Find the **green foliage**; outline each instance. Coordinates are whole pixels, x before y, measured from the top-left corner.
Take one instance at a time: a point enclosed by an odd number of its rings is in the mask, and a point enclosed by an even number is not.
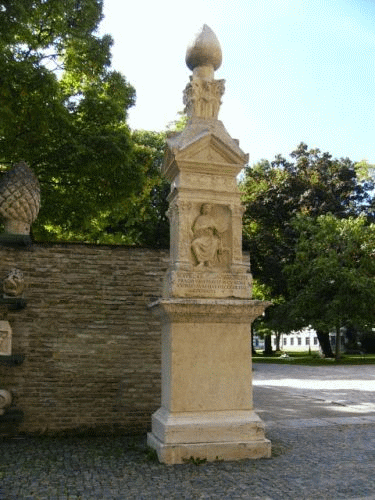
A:
[[[328,331],[353,324],[360,328],[370,330],[375,323],[375,311],[373,305],[375,301],[375,224],[368,224],[364,216],[341,219],[329,214],[315,218],[301,215],[295,218],[294,225],[299,235],[296,247],[296,256],[294,262],[286,266],[284,270],[288,283],[290,295],[289,308],[293,316],[300,319],[301,323],[310,325],[317,330]]]
[[[318,355],[313,353],[310,355],[306,353],[296,353],[290,352],[288,358],[282,358],[279,356],[272,356],[268,357],[260,356],[253,357],[253,362],[258,363],[256,362],[275,364],[284,364],[312,366],[329,366],[333,364],[338,365],[371,365],[375,364],[375,356],[367,355],[343,355],[338,361],[333,358],[323,358]]]
[[[188,117],[185,113],[184,111],[181,111],[176,114],[180,117],[170,123],[169,124],[167,128],[167,132],[182,132],[186,126],[188,121]]]
[[[198,466],[205,464],[207,461],[207,459],[206,458],[194,457],[192,456],[188,458],[183,458],[184,463],[187,463],[192,464]],[[217,461],[220,461],[219,457],[217,457]]]
[[[290,293],[284,273],[284,267],[293,263],[295,256],[295,247],[298,236],[298,230],[293,223],[296,216],[302,214],[315,218],[321,215],[331,213],[340,218],[355,217],[362,213],[366,214],[369,220],[373,219],[371,191],[373,185],[370,177],[358,177],[357,170],[353,162],[348,159],[333,159],[329,153],[322,153],[317,149],[309,150],[302,142],[297,149],[291,153],[292,162],[278,155],[273,162],[263,160],[245,171],[245,175],[240,187],[246,207],[244,219],[244,245],[250,251],[252,270],[255,279],[267,288],[267,298],[277,304],[267,309],[264,319],[272,329],[287,331],[302,326],[288,312],[288,304]]]
[[[3,2],[0,19],[0,163],[8,166],[22,160],[27,161],[39,178],[42,189],[42,208],[38,219],[34,226],[34,236],[38,239],[83,239],[96,226],[101,214],[137,190],[142,182],[142,174],[137,165],[133,142],[126,121],[128,108],[134,104],[135,92],[122,75],[110,68],[112,39],[108,36],[99,37],[96,32],[102,16],[102,2],[98,0],[64,0],[13,0]]]
[[[167,197],[170,190],[170,184],[162,176],[160,171],[165,147],[165,133],[161,133],[145,131],[136,131],[131,134],[131,139],[134,145],[134,160],[136,167],[142,174],[143,183],[133,194],[114,203],[111,209],[100,212],[88,231],[82,237],[96,243],[136,245],[157,248],[169,248],[169,222],[166,215],[168,207]]]
[[[355,168],[358,176],[361,179],[370,180],[374,178],[375,172],[375,165],[371,164],[370,165],[366,159],[365,159],[355,164]]]
[[[159,461],[158,456],[156,450],[148,446],[145,452],[145,461],[149,462],[158,463]]]

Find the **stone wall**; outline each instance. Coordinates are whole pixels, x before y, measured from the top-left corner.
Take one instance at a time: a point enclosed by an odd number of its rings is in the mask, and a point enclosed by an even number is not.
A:
[[[25,355],[25,361],[19,366],[0,366],[0,387],[11,391],[13,398],[12,405],[24,411],[24,419],[19,428],[19,432],[44,433],[90,429],[103,433],[144,431],[149,428],[151,415],[160,405],[160,325],[147,308],[148,304],[160,295],[161,282],[168,265],[169,252],[135,248],[76,244],[34,244],[30,250],[23,250],[0,247],[0,281],[11,267],[16,267],[23,271],[28,287],[24,294],[28,305],[23,311],[9,312],[7,318],[13,328],[12,353]]]

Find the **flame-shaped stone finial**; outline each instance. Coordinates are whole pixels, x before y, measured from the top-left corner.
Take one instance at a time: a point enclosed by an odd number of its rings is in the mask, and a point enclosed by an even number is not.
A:
[[[213,79],[214,70],[216,70],[220,67],[222,60],[222,54],[220,44],[214,32],[205,24],[188,46],[186,54],[186,63],[188,68],[192,70],[194,75],[202,78],[209,79]]]

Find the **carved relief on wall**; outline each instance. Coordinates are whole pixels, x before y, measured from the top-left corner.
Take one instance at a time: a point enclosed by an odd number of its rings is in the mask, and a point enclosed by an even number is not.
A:
[[[196,270],[222,269],[227,268],[230,263],[231,257],[231,253],[230,232],[231,228],[230,219],[230,212],[228,207],[221,205],[216,205],[209,203],[204,203],[199,206],[199,213],[195,218],[191,228],[191,251],[193,258],[193,264]]]
[[[3,355],[10,355],[11,353],[12,331],[10,325],[8,321],[0,320],[0,354]]]
[[[11,393],[8,391],[4,389],[1,389],[0,392],[0,415],[3,415],[5,412],[5,408],[6,408],[11,405],[12,399]]]
[[[18,269],[15,268],[10,270],[4,279],[2,283],[2,289],[3,293],[7,296],[13,297],[17,297],[21,296],[25,288],[25,284],[24,277],[23,273]]]

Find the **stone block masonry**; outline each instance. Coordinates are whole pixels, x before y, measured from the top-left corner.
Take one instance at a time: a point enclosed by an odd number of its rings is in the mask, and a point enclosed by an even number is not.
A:
[[[169,251],[117,246],[99,246],[79,244],[35,244],[29,249],[0,248],[0,282],[11,268],[18,268],[24,273],[27,288],[23,294],[28,304],[22,311],[8,311],[7,318],[12,328],[12,354],[24,354],[25,361],[20,366],[0,366],[0,386],[12,393],[12,405],[24,411],[24,417],[18,432],[35,433],[52,433],[92,429],[96,432],[109,433],[115,432],[128,433],[148,430],[151,424],[151,415],[160,405],[160,325],[147,306],[160,295],[162,281],[169,263]]]

